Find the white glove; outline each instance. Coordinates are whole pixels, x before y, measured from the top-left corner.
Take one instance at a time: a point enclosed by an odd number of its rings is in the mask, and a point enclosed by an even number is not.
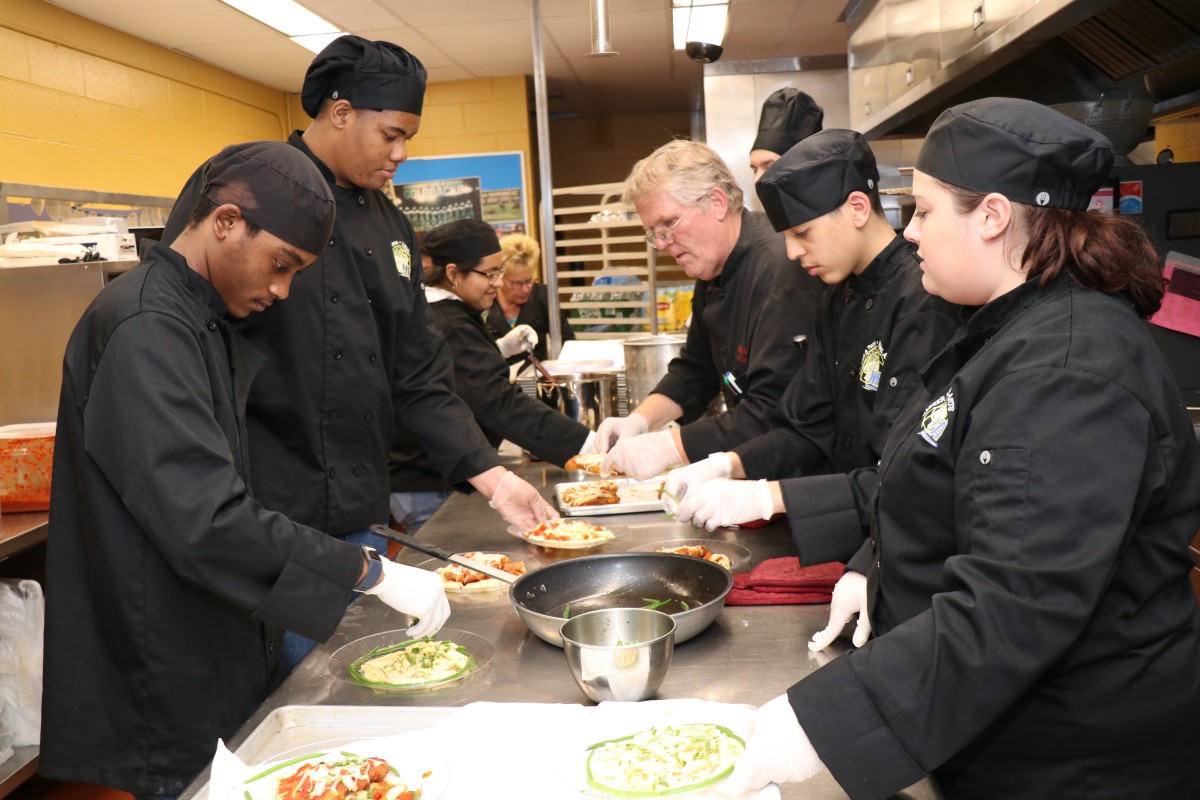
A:
[[[644,434],[650,429],[646,418],[636,413],[631,413],[625,417],[609,417],[601,421],[596,433],[596,437],[590,445],[593,449],[585,448],[582,452],[607,453],[611,447],[623,438]]]
[[[560,518],[558,512],[546,502],[534,487],[511,472],[507,471],[497,485],[489,502],[490,507],[498,511],[509,525],[509,532],[520,534],[533,529],[543,522]]]
[[[540,339],[537,333],[530,325],[522,324],[516,326],[510,331],[495,341],[502,356],[506,358],[525,352],[531,352],[537,345]]]
[[[702,491],[690,492],[687,497],[683,498],[675,517],[676,521],[691,521],[694,526],[712,531],[719,527],[733,525],[760,519],[770,519],[774,513],[772,497],[768,481],[764,480],[751,481],[716,478],[705,484]]]
[[[853,644],[856,648],[864,645],[871,636],[871,627],[867,612],[867,578],[863,573],[849,571],[844,573],[835,585],[831,599],[829,620],[827,626],[813,635],[808,645],[809,649],[814,652],[822,651],[839,636],[845,626],[857,614],[858,620],[852,639]]]
[[[824,765],[810,742],[785,694],[777,697],[760,707],[755,713],[745,750],[738,759],[734,770],[728,779],[715,787],[726,798],[736,798],[772,783],[800,782],[809,779],[823,770]]]
[[[436,572],[399,564],[384,557],[381,561],[383,571],[381,579],[373,587],[363,590],[364,594],[374,595],[394,609],[416,618],[417,622],[407,630],[407,635],[417,638],[433,635],[444,625],[450,614],[450,607],[446,596],[442,577]]]
[[[622,438],[608,452],[600,468],[600,475],[607,476],[614,472],[619,472],[639,480],[645,480],[658,475],[668,468],[685,462],[686,458],[677,450],[671,431],[665,430]]]
[[[730,477],[732,467],[730,457],[724,452],[711,454],[706,458],[693,464],[671,470],[666,477],[661,500],[663,508],[668,514],[677,515],[679,510],[679,504],[689,493],[694,497],[698,496],[700,488],[711,480]],[[686,519],[675,518],[679,521],[687,521],[690,517]],[[668,495],[672,495],[677,500],[673,500]]]

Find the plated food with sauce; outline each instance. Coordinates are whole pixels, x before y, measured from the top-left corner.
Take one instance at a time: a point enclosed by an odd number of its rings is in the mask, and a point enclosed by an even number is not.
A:
[[[662,510],[660,496],[663,481],[660,477],[640,482],[630,478],[614,478],[555,484],[555,491],[559,507],[566,516],[592,516],[632,513],[658,512]]]
[[[701,790],[727,778],[745,747],[745,741],[726,726],[709,723],[687,723],[657,726],[625,736],[596,743],[587,748],[585,765],[588,786],[605,794],[623,797],[659,797]]]
[[[460,684],[491,661],[494,649],[487,640],[468,632],[444,628],[434,636],[418,639],[407,636],[404,630],[386,631],[361,638],[342,647],[329,658],[330,671],[348,683],[380,693],[421,692],[442,689]]]
[[[542,523],[533,529],[522,534],[522,538],[532,543],[546,547],[568,549],[579,549],[597,546],[615,538],[614,532],[607,528],[584,520],[563,518]]]
[[[458,564],[451,563],[435,569],[443,578],[445,591],[450,592],[460,592],[473,593],[506,590],[510,584]],[[507,554],[475,551],[455,554],[462,558],[489,566],[516,577],[526,574],[527,570],[525,562],[511,559]]]
[[[631,549],[635,552],[652,552],[673,553],[700,558],[716,563],[731,571],[740,570],[749,563],[751,552],[748,548],[735,543],[718,539],[675,539],[642,544]]]
[[[331,751],[311,753],[270,764],[246,780],[239,794],[247,800],[435,800],[443,794],[449,780],[449,771],[442,759],[423,753],[399,752],[395,745],[382,744],[377,746],[371,741],[359,741]]]

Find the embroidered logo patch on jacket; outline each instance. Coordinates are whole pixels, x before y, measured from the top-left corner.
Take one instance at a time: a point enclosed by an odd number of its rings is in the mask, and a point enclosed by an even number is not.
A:
[[[859,377],[861,386],[868,391],[878,391],[882,372],[887,356],[881,341],[876,340],[868,345],[862,356]]]
[[[410,250],[407,244],[402,241],[394,241],[391,246],[394,260],[398,274],[403,278],[411,280],[412,259]]]
[[[935,400],[927,407],[922,415],[920,437],[935,447],[939,447],[938,442],[948,426],[949,416],[955,410],[955,406],[952,390]]]

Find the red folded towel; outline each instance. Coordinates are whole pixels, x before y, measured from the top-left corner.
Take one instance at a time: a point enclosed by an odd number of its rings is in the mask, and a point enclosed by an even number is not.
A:
[[[734,574],[734,587],[726,598],[727,605],[809,604],[828,603],[837,580],[843,575],[844,565],[840,562],[829,562],[806,567],[801,565],[797,557],[781,557],[761,562],[748,573]]]

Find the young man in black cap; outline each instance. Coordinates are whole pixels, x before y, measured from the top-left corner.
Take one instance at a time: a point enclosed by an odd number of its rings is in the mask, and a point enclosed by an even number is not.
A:
[[[413,635],[435,633],[450,613],[440,579],[422,570],[389,563],[262,507],[251,495],[244,403],[263,358],[229,325],[286,298],[297,277],[323,250],[333,226],[334,202],[325,180],[307,157],[282,142],[258,142],[228,147],[205,165],[186,228],[170,246],[155,244],[141,264],[104,289],[84,314],[70,338],[64,361],[48,542],[44,696],[40,771],[45,777],[107,785],[141,796],[176,796],[212,757],[217,738],[232,735],[281,679],[276,653],[284,626],[324,640],[336,629],[353,590],[369,591],[402,612],[420,618]]]
[[[452,360],[425,302],[416,238],[410,222],[379,189],[392,180],[397,166],[407,158],[407,143],[419,129],[427,73],[417,58],[397,45],[346,35],[335,40],[314,59],[307,72],[300,99],[313,124],[288,140],[319,167],[337,203],[337,219],[326,250],[294,288],[292,302],[253,319],[241,331],[269,360],[249,395],[248,420],[256,497],[269,508],[282,510],[300,521],[346,539],[383,548],[384,542],[367,528],[388,521],[390,494],[388,460],[394,425],[402,425],[416,436],[451,486],[478,488],[510,524],[526,530],[557,514],[535,489],[500,466],[498,455],[483,436],[466,404],[454,394]],[[312,645],[289,635],[287,661],[296,663]],[[166,241],[183,227],[178,206],[163,232]],[[183,197],[195,192],[195,175]]]
[[[690,277],[696,280],[691,323],[684,352],[670,363],[667,373],[646,399],[626,417],[605,419],[599,427],[592,447],[607,454],[603,467],[645,480],[676,464],[688,463],[769,430],[770,416],[791,379],[803,366],[806,350],[797,343],[812,334],[821,284],[790,261],[783,243],[762,214],[744,209],[741,192],[724,160],[704,143],[680,140],[663,145],[634,166],[624,185],[624,198],[635,206],[647,230],[647,243],[670,254]],[[727,412],[714,416],[701,416],[718,393],[723,393]],[[683,424],[677,429],[659,429],[676,418]]]
[[[843,539],[840,525],[828,524],[839,515],[856,516],[852,499],[854,484],[845,473],[877,464],[892,422],[920,385],[918,370],[947,343],[957,324],[958,308],[924,291],[921,270],[912,246],[893,231],[880,206],[876,160],[864,137],[853,131],[832,129],[813,134],[789,150],[758,181],[755,188],[775,229],[784,232],[789,255],[827,284],[804,372],[793,381],[778,408],[775,430],[669,474],[665,489],[682,500],[676,518],[707,528],[750,522],[787,511],[803,564],[849,560],[863,543],[863,534]]]
[[[787,87],[773,92],[764,103],[761,110],[758,132],[749,152],[750,165],[755,181],[759,180],[769,167],[793,146],[807,137],[822,130],[824,112],[811,96],[793,87]]]

